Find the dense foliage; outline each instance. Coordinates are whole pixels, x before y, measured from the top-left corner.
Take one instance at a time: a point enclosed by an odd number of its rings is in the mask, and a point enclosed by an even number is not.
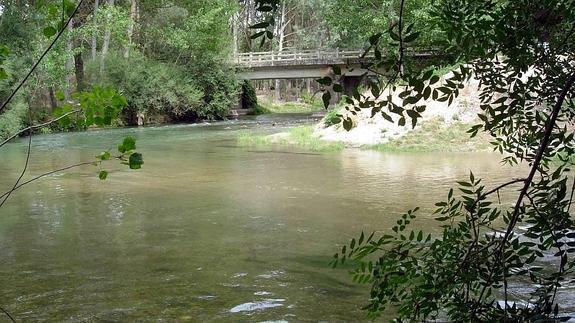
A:
[[[426,108],[422,102],[428,98],[450,104],[472,77],[480,81],[481,97],[480,123],[470,129],[471,136],[481,131],[493,136],[494,149],[504,154],[503,161],[510,164],[526,163],[531,169],[525,176],[490,188],[472,174],[436,206],[435,217],[442,229],[440,234],[412,230],[409,225],[417,217],[418,209],[406,212],[389,232],[379,236],[361,234],[334,255],[333,266],[354,259],[354,281],[371,284],[368,311],[375,317],[392,305],[399,320],[417,321],[448,318],[455,321],[498,321],[553,320],[565,318],[557,291],[574,280],[575,225],[570,210],[574,189],[569,180],[575,125],[575,2],[566,0],[490,0],[306,1],[250,0],[236,1],[107,1],[99,6],[83,6],[74,18],[61,42],[56,43],[32,79],[0,117],[0,136],[12,136],[32,118],[55,115],[63,129],[109,124],[122,113],[130,124],[140,114],[164,114],[175,120],[224,117],[235,101],[239,88],[229,64],[231,38],[235,51],[255,49],[249,40],[258,38],[261,50],[313,46],[313,38],[322,37],[319,46],[363,47],[373,52],[376,60],[366,63],[373,73],[366,79],[369,95],[356,90],[346,101],[345,110],[330,119],[348,129],[353,128],[352,115],[366,108],[392,122],[416,126]],[[75,6],[71,1],[18,1],[0,0],[0,45],[0,76],[0,98],[5,99],[37,57],[61,28]],[[411,46],[435,46],[454,68],[446,77],[439,76],[440,66],[412,65],[406,51]],[[126,138],[118,148],[119,156],[106,151],[97,156],[96,165],[114,158],[136,170],[144,163],[132,138]],[[333,76],[318,80],[325,88],[323,100],[328,106],[332,92],[342,92],[340,67],[333,67]],[[500,190],[518,186],[517,200],[510,206],[498,200]],[[528,295],[517,295],[512,286],[528,281],[533,287]],[[303,13],[311,8],[323,13],[320,17]],[[106,170],[99,171],[100,179],[107,178]]]
[[[423,32],[405,16],[399,16],[396,24],[385,33],[391,39],[384,41],[382,33],[370,37],[370,49],[377,53],[390,42],[396,46],[395,56],[382,56],[371,66],[386,72],[387,78],[370,79],[370,95],[355,92],[341,117],[344,128],[354,127],[350,117],[359,109],[370,109],[373,115],[380,113],[388,120],[403,125],[410,119],[414,127],[426,108],[422,101],[429,98],[450,104],[472,77],[479,80],[481,95],[480,123],[469,130],[472,137],[482,130],[492,136],[494,148],[504,154],[503,161],[510,164],[526,163],[531,168],[524,178],[514,179],[495,187],[487,187],[471,174],[469,180],[458,182],[460,195],[450,190],[445,201],[438,202],[434,215],[441,225],[442,234],[436,235],[410,229],[410,224],[417,216],[417,209],[403,215],[389,233],[379,236],[362,234],[335,255],[333,266],[353,258],[358,264],[353,273],[355,281],[372,284],[367,310],[376,317],[391,304],[399,320],[448,319],[456,321],[532,321],[566,319],[558,293],[564,284],[571,284],[574,278],[575,225],[570,212],[574,188],[568,184],[574,142],[575,50],[573,35],[575,23],[575,4],[570,1],[492,1],[444,0],[438,2],[433,14],[447,37],[443,51],[457,68],[442,79],[431,69],[411,69],[404,49]],[[498,199],[500,190],[519,187],[515,202],[510,207]],[[524,294],[513,288],[528,282],[533,286]],[[319,80],[327,85],[332,80]],[[397,90],[399,98],[390,94]]]
[[[72,94],[97,86],[111,86],[121,91],[128,100],[128,105],[121,115],[123,124],[135,124],[137,115],[146,116],[145,120],[184,121],[224,118],[237,103],[238,84],[229,58],[231,51],[229,21],[237,6],[236,1],[160,1],[131,0],[127,1],[102,0],[98,1],[83,1],[63,33],[18,93],[32,109],[31,120],[24,121],[22,114],[2,115],[4,136],[24,123],[45,122],[61,103],[55,98],[58,92],[63,93],[66,100],[72,100]],[[0,1],[0,68],[0,100],[4,101],[34,63],[55,38],[69,16],[79,3],[68,1],[7,1]]]
[[[240,102],[241,106],[242,109],[255,110],[259,109],[258,108],[258,102],[255,90],[253,86],[248,80],[244,80],[244,81],[241,88],[242,89],[241,94]]]

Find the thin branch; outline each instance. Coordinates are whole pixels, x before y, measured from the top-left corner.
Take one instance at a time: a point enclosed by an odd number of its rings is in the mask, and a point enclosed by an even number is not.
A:
[[[486,290],[490,283],[496,270],[508,240],[519,218],[522,201],[526,195],[535,175],[542,160],[545,151],[549,144],[554,126],[564,101],[568,93],[575,82],[575,74],[572,74],[566,82],[555,104],[551,115],[548,120],[545,130],[544,136],[540,144],[539,149],[531,167],[530,173],[526,179],[515,205],[513,214],[510,220],[505,234],[495,256],[496,258],[494,264],[496,265],[492,269],[487,280],[488,283],[484,285],[478,299],[478,304],[482,299]],[[474,307],[472,314],[472,318],[473,318],[478,307]]]
[[[573,180],[571,192],[568,206],[567,211],[569,213],[571,205],[573,200],[575,189],[575,177]]]
[[[526,178],[522,178],[520,179],[516,179],[505,183],[500,185],[489,191],[481,195],[481,196],[478,200],[477,199],[475,204],[489,195],[494,193],[497,192],[497,193],[503,188],[510,185],[521,182],[524,182],[528,179]]]
[[[4,198],[0,204],[0,208],[4,205],[7,200],[18,185],[22,179],[27,170],[29,163],[31,152],[32,132],[30,129],[29,134],[29,138],[28,142],[26,159],[25,164],[22,170],[20,175],[10,191],[9,191],[1,197],[0,198],[4,197]]]
[[[79,10],[84,0],[80,0],[74,11],[70,16],[66,23],[61,29],[45,51],[43,53],[23,79],[18,85],[12,92],[0,108],[0,113],[3,111],[24,84],[32,74],[42,61],[43,59],[53,47],[58,40],[65,31],[73,18]]]
[[[2,198],[8,195],[17,190],[23,186],[28,184],[41,178],[49,175],[73,168],[86,165],[91,165],[95,163],[93,162],[81,162],[83,163],[79,163],[71,165],[58,169],[45,173],[44,173],[24,182],[19,184],[15,186],[9,191],[6,192],[1,195],[0,194],[0,198]]]
[[[10,322],[16,323],[16,321],[4,308],[0,307],[0,311],[1,311],[12,321]]]
[[[533,162],[532,167],[518,198],[515,205],[514,212],[506,233],[503,239],[503,246],[511,233],[518,219],[521,204],[531,184],[543,157],[544,153],[550,142],[553,129],[555,125],[561,108],[568,93],[575,82],[575,73],[569,77],[569,78],[560,94],[558,99],[553,109],[552,113],[546,126],[545,133],[534,161]]]
[[[33,125],[21,130],[9,137],[7,139],[0,143],[0,147],[4,146],[4,145],[24,132],[40,128],[42,128],[60,120],[67,116],[72,114],[75,113],[80,112],[80,108],[75,110],[71,111],[57,118],[41,124],[35,125]]]
[[[556,235],[554,231],[549,222],[544,215],[540,212],[535,203],[534,199],[527,193],[526,196],[529,200],[532,206],[535,211],[547,226],[549,229],[551,235],[554,240],[557,247],[559,253],[563,253],[563,250],[559,244],[557,244],[560,240]],[[560,264],[558,275],[556,278],[556,283],[554,287],[553,298],[552,296],[551,303],[551,307],[555,301],[555,300],[557,292],[558,283],[564,268],[563,265]]]

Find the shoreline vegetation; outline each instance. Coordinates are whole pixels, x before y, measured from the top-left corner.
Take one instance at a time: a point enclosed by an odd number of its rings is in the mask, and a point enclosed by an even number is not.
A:
[[[428,107],[424,114],[423,120],[413,129],[410,125],[402,126],[392,123],[378,115],[372,117],[370,111],[361,111],[353,116],[355,126],[349,131],[345,130],[339,122],[338,114],[346,114],[341,104],[337,105],[329,110],[318,124],[314,125],[301,126],[270,135],[253,132],[240,133],[237,140],[239,146],[289,146],[311,151],[322,152],[340,151],[346,148],[354,148],[387,152],[467,152],[490,151],[491,147],[490,143],[491,137],[482,131],[472,139],[467,131],[474,125],[478,123],[477,117],[479,102],[477,84],[471,81],[449,108],[435,102],[427,102]],[[319,100],[306,100],[299,102],[274,103],[270,97],[262,96],[257,99],[259,109],[257,114],[274,113],[300,113],[325,111]]]
[[[345,144],[340,142],[331,142],[323,140],[314,135],[314,131],[313,126],[308,125],[306,126],[300,126],[292,128],[287,131],[269,135],[261,134],[257,134],[253,132],[248,132],[240,133],[237,138],[238,145],[243,146],[268,147],[271,146],[288,146],[297,147],[306,150],[317,152],[334,152],[343,150],[345,148]]]
[[[274,102],[272,98],[267,96],[260,96],[257,101],[257,105],[248,112],[248,115],[274,114],[277,113],[310,113],[323,111],[324,107],[319,99],[313,100],[305,100],[301,102]]]
[[[289,146],[316,152],[336,152],[348,148],[355,148],[385,152],[467,152],[490,151],[489,136],[483,134],[471,139],[466,131],[474,124],[459,122],[446,123],[436,118],[424,122],[411,131],[396,139],[391,139],[387,142],[370,145],[352,145],[339,141],[330,141],[321,139],[317,134],[313,125],[297,126],[286,131],[269,135],[252,132],[245,132],[240,134],[237,139],[238,145],[243,146],[265,147],[274,146]]]

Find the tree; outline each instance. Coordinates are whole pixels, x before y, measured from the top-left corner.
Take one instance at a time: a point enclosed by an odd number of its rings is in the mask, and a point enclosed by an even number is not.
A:
[[[480,123],[468,130],[472,136],[483,130],[493,137],[494,149],[506,154],[502,161],[510,164],[527,163],[531,168],[524,178],[514,179],[489,189],[471,173],[468,181],[458,181],[460,196],[450,189],[446,200],[437,203],[436,217],[444,232],[436,236],[408,228],[417,216],[417,208],[404,214],[390,232],[379,236],[360,234],[333,256],[333,267],[352,258],[356,264],[353,274],[354,281],[372,284],[367,308],[371,316],[378,316],[389,306],[393,306],[398,320],[422,321],[448,318],[455,321],[536,321],[565,319],[556,296],[558,288],[574,278],[575,226],[570,210],[575,187],[567,188],[574,149],[575,95],[575,5],[572,1],[552,0],[539,1],[463,0],[441,0],[431,12],[446,38],[441,52],[455,66],[449,76],[442,79],[433,67],[422,68],[410,63],[405,49],[426,30],[419,31],[415,21],[410,23],[406,10],[410,1],[400,0],[396,16],[384,30],[370,36],[368,51],[374,50],[376,61],[365,65],[373,74],[368,80],[369,95],[355,91],[340,119],[346,129],[354,127],[351,117],[359,109],[370,109],[373,115],[380,113],[388,120],[403,125],[410,119],[414,128],[425,109],[422,101],[429,98],[450,104],[471,77],[480,80],[481,103]],[[535,287],[529,300],[510,299],[510,283],[530,280]],[[493,195],[516,185],[520,190],[512,208],[495,203]],[[260,1],[263,11],[278,10],[277,0]],[[382,47],[395,46],[395,51],[384,56]],[[341,75],[341,69],[333,67],[334,75]],[[335,81],[322,79],[322,83],[330,85]],[[554,257],[556,261],[546,262],[546,257]],[[398,99],[392,94],[400,91]]]
[[[503,161],[510,164],[527,163],[531,168],[524,178],[514,179],[495,187],[487,187],[471,173],[468,181],[459,182],[460,197],[451,189],[445,201],[437,202],[435,215],[444,232],[438,236],[410,229],[409,225],[417,215],[417,209],[409,211],[400,218],[390,232],[380,236],[360,234],[334,256],[333,266],[353,258],[358,264],[353,272],[354,281],[371,284],[370,299],[367,308],[371,315],[378,316],[390,305],[396,308],[398,320],[424,320],[442,318],[458,321],[514,321],[563,319],[560,302],[556,297],[558,288],[573,279],[575,226],[570,213],[574,187],[567,187],[574,149],[575,93],[574,39],[575,5],[567,1],[494,1],[443,0],[433,12],[447,38],[447,46],[443,49],[456,68],[443,80],[431,69],[419,69],[406,64],[405,47],[418,38],[417,27],[403,16],[404,0],[399,10],[399,16],[387,33],[391,43],[397,46],[396,56],[383,57],[371,66],[384,67],[392,81],[370,81],[371,97],[356,92],[353,99],[348,98],[347,115],[340,115],[346,128],[354,126],[349,117],[355,107],[370,109],[402,124],[410,119],[414,127],[425,108],[420,102],[428,97],[450,104],[471,77],[480,80],[481,103],[480,123],[470,129],[471,136],[483,130],[493,137],[494,149],[504,153]],[[511,284],[526,280],[535,285],[529,300],[512,299],[510,292]],[[513,207],[499,205],[493,195],[514,186],[520,189]],[[370,38],[370,48],[381,53],[382,33]],[[400,89],[399,100],[387,94]],[[556,261],[545,261],[546,257],[555,257]]]

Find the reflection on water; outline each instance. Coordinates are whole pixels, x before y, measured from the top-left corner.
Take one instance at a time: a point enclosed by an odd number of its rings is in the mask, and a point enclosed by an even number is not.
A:
[[[30,174],[37,174],[66,165],[91,159],[102,149],[113,147],[126,135],[134,135],[145,158],[144,168],[136,172],[111,164],[109,179],[102,182],[97,179],[97,169],[89,166],[45,178],[18,191],[0,211],[0,280],[2,284],[0,303],[20,320],[161,320],[245,321],[362,320],[365,314],[360,309],[369,296],[367,287],[353,285],[345,270],[330,270],[326,263],[340,245],[362,230],[385,230],[391,227],[400,213],[416,206],[423,206],[422,218],[417,225],[436,224],[426,214],[456,180],[467,178],[470,169],[478,176],[489,175],[489,184],[500,183],[520,174],[521,169],[502,167],[496,154],[389,154],[358,150],[319,154],[283,147],[261,149],[236,146],[234,138],[248,127],[270,132],[308,120],[292,117],[281,119],[266,117],[247,122],[100,131],[35,137]],[[25,144],[18,142],[7,146],[0,158],[0,188],[3,192],[11,185],[24,158]]]

